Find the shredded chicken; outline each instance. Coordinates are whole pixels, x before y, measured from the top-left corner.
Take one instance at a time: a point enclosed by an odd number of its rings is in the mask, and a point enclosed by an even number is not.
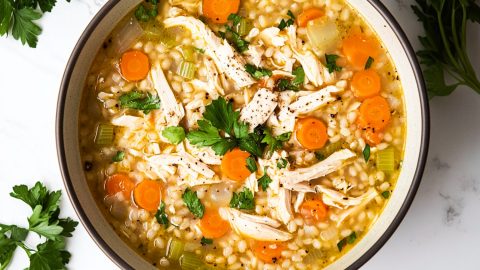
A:
[[[287,189],[283,188],[279,188],[279,190],[277,198],[278,198],[277,202],[276,213],[279,220],[286,224],[293,219],[292,204],[291,195],[291,191]]]
[[[259,36],[264,43],[270,46],[280,47],[285,45],[286,41],[287,41],[287,37],[280,35],[280,29],[277,27],[270,27],[264,29],[260,32]]]
[[[370,188],[366,193],[361,196],[362,200],[361,203],[355,206],[340,213],[336,222],[337,222],[337,226],[338,226],[348,217],[355,214],[364,209],[367,204],[377,196],[378,196],[378,193],[375,188]]]
[[[154,87],[157,92],[161,102],[161,106],[160,111],[162,118],[163,116],[162,122],[169,126],[178,126],[179,122],[182,120],[185,115],[184,107],[179,103],[177,101],[160,66],[158,65],[153,67],[152,68],[150,74]]]
[[[244,52],[244,54],[246,57],[247,62],[258,67],[261,63],[263,54],[264,54],[265,50],[262,45],[249,45],[248,50]]]
[[[147,159],[150,164],[154,166],[171,165],[180,165],[193,176],[200,174],[208,178],[212,178],[215,174],[215,172],[211,170],[208,166],[188,153],[183,153],[179,154],[166,154],[154,155],[148,158]]]
[[[298,192],[297,195],[294,205],[294,208],[295,212],[299,212],[300,208],[300,207],[302,204],[305,198],[305,194],[307,193],[304,192]]]
[[[203,22],[193,17],[187,16],[177,16],[179,17],[169,18],[164,21],[165,27],[182,26],[190,30],[193,35],[204,40],[207,46],[205,49],[205,54],[212,58],[219,70],[236,83],[237,88],[247,87],[255,83],[253,79],[245,70],[245,60],[234,51],[233,47],[229,43],[215,35],[213,31],[208,28]]]
[[[320,90],[307,95],[303,96],[299,98],[294,102],[288,106],[288,110],[295,115],[305,114],[317,110],[331,102],[335,101],[337,99],[332,94],[338,93],[344,91],[344,89],[336,86],[328,86]]]
[[[256,127],[265,123],[270,116],[273,112],[277,105],[277,94],[265,88],[260,88],[255,94],[252,100],[242,110],[240,116],[240,120],[245,122],[249,124],[250,133],[252,132]]]
[[[127,115],[122,115],[112,119],[111,122],[113,125],[118,126],[127,127],[131,129],[139,129],[143,127],[144,123],[144,119],[140,117],[133,116]]]
[[[256,173],[255,172],[248,176],[245,182],[245,187],[249,189],[252,193],[254,196],[255,192],[258,192],[258,183],[256,175]]]
[[[197,147],[193,145],[187,140],[185,140],[185,146],[189,153],[206,164],[211,165],[219,165],[221,164],[221,160],[220,156],[216,155],[214,151],[210,148],[206,147]]]
[[[292,171],[284,171],[280,178],[280,182],[288,186],[308,181],[322,177],[336,171],[344,166],[348,160],[356,156],[355,153],[347,149],[337,151],[324,160],[313,165],[309,167],[297,169]]]
[[[220,215],[226,220],[228,220],[231,226],[238,234],[257,240],[261,241],[282,242],[290,240],[293,236],[289,233],[275,228],[281,225],[278,221],[272,219],[265,216],[264,217],[247,214],[241,212],[235,209],[229,208],[220,208]]]

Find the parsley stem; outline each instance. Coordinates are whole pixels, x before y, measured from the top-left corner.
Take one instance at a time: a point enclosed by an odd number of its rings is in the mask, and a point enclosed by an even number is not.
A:
[[[29,258],[31,255],[31,251],[35,251],[27,247],[24,243],[20,242],[16,242],[17,246],[21,247],[27,254]]]
[[[441,14],[441,10],[436,12],[437,14],[437,22],[439,26],[441,37],[443,42],[445,46],[445,49],[450,61],[450,64],[454,66],[457,70],[460,70],[460,68],[454,58],[451,51],[448,40],[447,40],[444,27],[442,21]]]

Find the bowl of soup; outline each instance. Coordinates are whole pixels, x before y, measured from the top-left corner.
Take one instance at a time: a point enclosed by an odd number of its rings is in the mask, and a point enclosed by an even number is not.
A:
[[[423,173],[428,145],[429,117],[423,80],[414,52],[399,25],[379,1],[217,0],[158,1],[110,0],[96,15],[81,37],[71,56],[62,81],[57,110],[57,148],[66,189],[83,225],[104,253],[122,269],[357,269],[376,253],[398,227],[413,199]]]

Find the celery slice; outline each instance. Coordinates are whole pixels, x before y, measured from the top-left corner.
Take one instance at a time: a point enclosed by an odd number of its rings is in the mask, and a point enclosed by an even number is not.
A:
[[[172,238],[169,243],[167,250],[167,255],[168,259],[177,260],[181,257],[184,250],[184,243],[177,239],[173,238]]]
[[[376,161],[376,165],[377,169],[389,173],[387,172],[392,172],[394,171],[395,163],[395,157],[394,148],[390,147],[383,150],[381,150],[377,152]]]
[[[239,23],[236,27],[236,29],[237,33],[241,36],[244,36],[248,34],[252,28],[253,26],[250,21],[244,18],[242,18]]]
[[[315,154],[316,158],[320,161],[325,159],[336,151],[341,150],[344,142],[341,140],[338,141],[333,143],[331,143],[327,145],[321,149],[315,152]]]
[[[195,74],[196,68],[194,64],[190,62],[184,61],[180,64],[177,74],[186,79],[189,80],[193,79]]]
[[[185,45],[186,46],[182,46],[181,51],[182,51],[183,59],[188,62],[193,62],[195,61],[194,48],[195,47],[191,46]]]
[[[184,252],[182,256],[181,255],[180,260],[179,262],[182,270],[195,270],[200,268],[204,263],[195,253],[191,252]]]
[[[109,124],[104,124],[104,123],[98,125],[95,138],[94,140],[96,145],[103,146],[109,145],[113,142],[114,136],[114,126]]]

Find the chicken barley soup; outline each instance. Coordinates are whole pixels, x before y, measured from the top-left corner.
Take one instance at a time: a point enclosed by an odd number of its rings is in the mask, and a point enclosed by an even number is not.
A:
[[[338,259],[363,237],[378,217],[394,190],[404,152],[406,120],[401,83],[390,58],[375,33],[349,4],[341,0],[172,0],[161,2],[150,0],[139,5],[122,21],[105,41],[92,65],[86,82],[80,118],[80,145],[87,179],[93,193],[115,231],[134,249],[155,267],[169,269],[321,269]]]

